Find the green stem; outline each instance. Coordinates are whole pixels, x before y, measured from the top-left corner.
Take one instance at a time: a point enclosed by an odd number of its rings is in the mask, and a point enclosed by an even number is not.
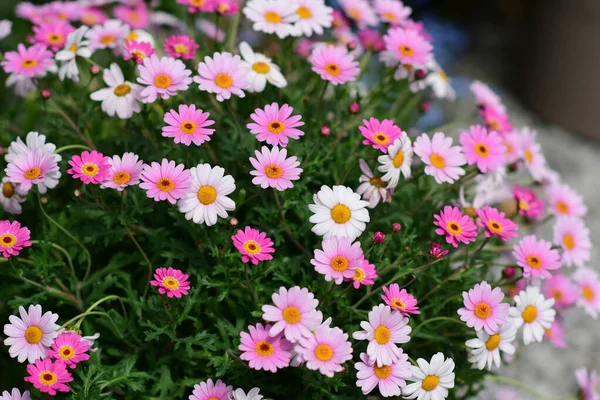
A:
[[[411,336],[415,337],[414,336],[419,329],[425,325],[436,321],[448,321],[464,325],[464,323],[460,321],[460,320],[456,318],[446,317],[435,317],[433,318],[427,319],[415,327],[416,328],[412,330]]]
[[[244,269],[246,284],[247,288],[249,291],[252,297],[254,304],[258,304],[258,301],[257,296],[249,279],[248,268],[248,263],[244,263]]]
[[[490,239],[491,238],[487,237],[485,239],[473,254],[468,264],[472,266],[474,261],[475,261],[476,256],[481,252],[485,245],[489,242]]]
[[[241,11],[233,17],[232,25],[231,23],[230,29],[227,35],[226,49],[231,53],[235,53],[237,39],[237,35],[241,18]],[[244,6],[245,1],[242,0],[240,3],[240,10],[242,10]]]
[[[46,291],[50,294],[66,299],[72,302],[78,310],[82,310],[83,307],[82,304],[73,294],[64,292],[54,288],[44,285],[35,282],[23,277],[16,277],[21,279],[25,282],[31,285],[42,289]]]
[[[64,118],[68,125],[70,125],[76,133],[90,148],[95,149],[96,147],[90,139],[84,135],[77,125],[59,105],[58,105],[52,98],[48,99],[48,103]]]
[[[70,145],[64,146],[59,148],[54,151],[55,154],[59,154],[63,151],[73,149],[82,149],[90,151],[92,150],[91,148],[85,145],[77,144],[72,144],[74,145]]]
[[[62,325],[63,328],[69,326],[74,322],[79,319],[83,319],[92,312],[92,310],[105,301],[113,299],[117,299],[120,301],[126,320],[127,318],[127,314],[125,309],[124,304],[119,296],[115,295],[109,295],[99,300],[90,306],[85,312],[78,315],[73,318]],[[78,327],[81,322],[81,320],[78,324]]]
[[[67,260],[70,270],[71,275],[73,280],[73,282],[76,288],[76,295],[79,302],[81,302],[81,297],[78,278],[77,278],[72,260],[69,254],[66,249],[52,242],[46,241],[45,242],[49,243],[52,247],[64,254]],[[31,242],[33,245],[41,242],[37,240],[31,240]]]

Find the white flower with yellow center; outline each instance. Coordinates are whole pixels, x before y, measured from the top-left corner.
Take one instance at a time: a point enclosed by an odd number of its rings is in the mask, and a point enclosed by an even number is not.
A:
[[[514,297],[515,303],[515,307],[511,307],[509,313],[517,329],[523,325],[523,340],[525,345],[535,342],[542,342],[545,329],[549,329],[554,321],[556,312],[552,307],[555,301],[554,298],[546,299],[540,292],[539,288],[533,286],[529,286]]]
[[[410,138],[403,132],[402,136],[394,141],[387,149],[387,154],[378,157],[378,163],[380,164],[377,169],[385,174],[381,178],[383,182],[387,182],[387,188],[392,189],[396,187],[399,181],[400,173],[402,173],[405,179],[409,179],[411,176],[411,168],[413,157],[413,153],[412,144]]]
[[[257,0],[250,0],[246,5],[243,10],[244,15],[253,22],[253,30],[271,34],[275,33],[278,37],[282,39],[292,34],[294,30],[293,24],[300,18],[296,11],[299,5],[291,1]]]
[[[333,20],[333,8],[326,6],[324,0],[296,0],[298,7],[295,11],[299,18],[293,26],[294,29],[293,36],[303,36],[311,37],[313,33],[321,36],[324,32],[324,28],[330,28]]]
[[[418,366],[412,366],[412,378],[407,379],[414,382],[405,387],[402,392],[406,399],[431,400],[444,400],[448,395],[448,390],[454,388],[455,373],[453,372],[455,365],[454,361],[450,358],[445,359],[443,353],[439,352],[432,357],[430,364],[422,358],[417,359]]]
[[[192,180],[189,190],[185,197],[177,202],[181,212],[185,214],[185,218],[199,224],[205,224],[209,226],[215,225],[217,221],[217,217],[228,218],[228,211],[233,211],[235,208],[235,202],[228,197],[236,188],[234,178],[230,175],[224,175],[225,171],[224,168],[218,166],[212,167],[208,164],[200,164],[190,169]]]
[[[90,96],[91,100],[102,101],[101,109],[110,116],[117,114],[120,119],[130,119],[134,112],[138,114],[141,110],[140,104],[141,98],[140,92],[143,88],[139,85],[126,81],[120,68],[116,63],[112,63],[109,68],[104,69],[103,77],[104,81],[108,87],[94,92]]]
[[[241,42],[239,47],[240,53],[243,59],[242,63],[249,67],[250,72],[248,73],[247,78],[250,83],[248,91],[253,92],[261,92],[265,89],[267,81],[271,84],[279,88],[287,87],[287,81],[281,72],[279,66],[275,65],[271,59],[260,53],[255,53],[249,45],[245,42]]]
[[[322,236],[327,239],[332,236],[347,237],[351,240],[355,239],[366,229],[366,223],[370,221],[368,210],[367,211],[368,202],[361,200],[360,195],[356,193],[349,188],[344,186],[338,185],[331,187],[323,185],[318,193],[313,196],[314,204],[308,206],[313,215],[310,217],[309,221],[314,224],[312,231],[316,234]]]
[[[92,52],[88,47],[88,41],[83,39],[89,28],[84,25],[69,34],[63,50],[56,53],[55,58],[61,62],[58,72],[60,80],[63,81],[67,78],[75,82],[79,82],[79,72],[76,61],[77,56],[85,58],[89,58],[92,54]]]
[[[500,351],[512,356],[515,352],[514,342],[516,337],[516,328],[510,321],[499,328],[495,333],[491,335],[487,333],[483,329],[477,332],[477,338],[468,340],[465,343],[467,347],[471,348],[469,362],[474,363],[473,367],[482,370],[485,368],[491,370],[493,364],[499,369],[501,361]]]
[[[435,97],[442,99],[454,100],[456,98],[456,94],[452,86],[449,78],[444,71],[435,60],[431,59],[427,66],[428,73],[424,81],[425,85],[431,88]]]

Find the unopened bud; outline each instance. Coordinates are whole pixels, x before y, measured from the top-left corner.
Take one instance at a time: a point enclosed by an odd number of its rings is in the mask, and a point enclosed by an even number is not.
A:
[[[41,97],[44,99],[49,99],[51,96],[51,91],[48,89],[46,88],[41,91]]]
[[[356,102],[354,102],[350,104],[349,109],[350,112],[355,114],[359,112],[360,110],[360,105]]]
[[[97,65],[92,65],[90,68],[90,73],[93,75],[98,75],[100,72],[100,67]]]
[[[329,136],[331,132],[330,128],[327,126],[323,126],[320,131],[321,135],[325,136]]]
[[[392,228],[394,232],[398,232],[401,231],[402,227],[402,225],[401,224],[396,222],[397,223],[393,223]]]
[[[378,231],[374,233],[372,239],[375,244],[381,244],[384,242],[386,235],[383,233]]]
[[[231,217],[229,221],[229,224],[234,227],[238,225],[238,221],[237,218],[233,217]]]

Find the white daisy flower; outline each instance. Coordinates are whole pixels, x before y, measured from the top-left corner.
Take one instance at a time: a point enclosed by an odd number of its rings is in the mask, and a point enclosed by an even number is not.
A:
[[[491,370],[492,364],[499,369],[501,361],[500,351],[507,354],[512,355],[516,352],[513,343],[515,341],[517,329],[510,321],[502,326],[492,335],[487,334],[483,329],[477,332],[477,338],[465,341],[466,346],[471,348],[469,362],[473,363],[475,367],[481,370],[485,368]]]
[[[6,163],[11,163],[19,154],[40,150],[44,153],[52,153],[56,150],[56,146],[52,143],[46,143],[46,136],[37,132],[31,131],[26,136],[25,142],[19,137],[11,143],[5,156]],[[54,154],[54,159],[57,163],[62,160],[62,156],[58,154]]]
[[[349,188],[344,186],[338,185],[331,187],[323,185],[318,193],[314,194],[313,198],[314,204],[308,206],[313,215],[308,220],[315,225],[311,230],[316,234],[322,236],[327,239],[332,236],[347,237],[351,240],[355,239],[366,229],[366,223],[370,221],[368,210],[366,209],[368,202],[361,200],[360,195],[356,193]]]
[[[92,51],[87,47],[88,43],[87,41],[83,39],[89,28],[86,26],[82,26],[68,35],[64,49],[56,53],[55,58],[61,62],[58,72],[59,77],[62,82],[65,78],[73,80],[75,82],[79,82],[79,72],[76,61],[77,56],[88,58],[92,55]]]
[[[0,198],[0,202],[5,212],[12,214],[21,214],[22,210],[20,203],[23,203],[26,199],[27,192],[21,189],[19,184],[12,183],[8,177],[3,177],[1,183]]]
[[[387,188],[387,183],[383,181],[382,177],[373,175],[373,174],[366,162],[363,159],[359,159],[359,167],[363,173],[359,179],[361,183],[357,189],[357,193],[361,195],[364,200],[369,202],[368,208],[374,208],[380,201],[387,202],[391,202],[393,193],[392,190]]]
[[[244,15],[253,22],[253,30],[260,31],[271,34],[274,33],[281,39],[286,37],[292,34],[294,30],[293,25],[299,18],[296,12],[298,5],[287,1],[259,0],[250,0],[246,5],[243,10]]]
[[[442,99],[447,99],[452,101],[456,98],[456,94],[447,75],[435,60],[431,59],[427,66],[428,73],[424,81],[425,85],[431,88],[435,97]]]
[[[144,89],[139,85],[126,81],[120,68],[116,63],[112,63],[109,68],[104,69],[103,80],[107,84],[108,88],[101,89],[91,94],[90,99],[97,101],[102,101],[101,109],[110,116],[117,114],[119,118],[124,119],[132,118],[133,113],[139,113],[141,110],[140,104],[141,98],[140,92]]]
[[[19,309],[20,318],[13,315],[9,316],[9,324],[4,325],[4,333],[7,337],[4,341],[4,345],[9,346],[9,353],[12,358],[17,358],[18,362],[24,362],[26,359],[29,363],[33,363],[37,360],[46,358],[46,352],[52,344],[53,340],[58,334],[57,330],[60,326],[55,323],[58,319],[58,315],[48,311],[42,315],[42,307],[39,305],[30,305],[27,311],[21,306]]]
[[[245,42],[241,42],[239,47],[240,53],[243,59],[242,63],[249,67],[250,72],[248,73],[247,78],[250,83],[248,90],[250,92],[261,92],[265,89],[267,81],[271,84],[279,88],[287,87],[287,81],[281,72],[279,66],[273,63],[271,59],[260,53],[255,53],[249,45]]]
[[[293,36],[303,36],[311,37],[313,33],[321,36],[324,32],[324,28],[330,28],[333,20],[333,8],[326,6],[324,0],[296,0],[298,7],[295,11],[299,18],[293,26]]]
[[[228,211],[233,211],[235,208],[235,202],[228,197],[236,188],[234,178],[230,175],[224,175],[225,169],[218,166],[212,167],[208,164],[200,164],[190,169],[192,180],[189,190],[185,197],[177,202],[181,213],[184,213],[187,220],[192,220],[197,224],[205,224],[209,226],[215,225],[217,221],[217,217],[228,218]]]
[[[401,137],[395,140],[387,149],[387,154],[378,157],[378,163],[380,164],[377,169],[385,174],[381,178],[383,181],[388,183],[386,188],[391,189],[396,187],[399,181],[400,173],[402,173],[405,179],[409,179],[411,176],[411,168],[413,156],[413,152],[411,140],[404,132]]]
[[[546,299],[540,292],[539,288],[533,286],[529,286],[514,297],[515,307],[510,308],[509,313],[517,329],[524,324],[523,333],[524,344],[527,345],[533,342],[540,342],[543,340],[544,330],[550,328],[555,318],[556,312],[552,307],[554,304],[554,298]]]
[[[241,389],[239,388],[229,393],[229,400],[261,400],[264,398],[263,397],[260,393],[259,395],[260,389],[256,387],[252,389],[247,394]]]
[[[155,41],[153,36],[148,32],[144,30],[140,29],[135,29],[137,30],[132,30],[127,36],[124,41],[125,42],[134,40],[138,42],[145,42],[149,43],[152,47],[155,47]]]
[[[430,364],[422,358],[417,359],[418,366],[412,366],[412,378],[407,379],[414,382],[406,386],[402,391],[405,398],[409,399],[428,400],[444,400],[448,395],[448,390],[454,387],[454,383],[455,375],[453,371],[455,366],[454,361],[450,358],[445,359],[444,355],[440,351],[432,357]]]

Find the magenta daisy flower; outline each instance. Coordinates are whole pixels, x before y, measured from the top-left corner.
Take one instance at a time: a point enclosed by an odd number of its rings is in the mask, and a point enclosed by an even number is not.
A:
[[[20,222],[16,221],[11,222],[7,220],[4,220],[0,222],[0,251],[3,257],[8,258],[12,256],[17,256],[23,248],[32,246],[30,239],[30,229],[21,226]]]
[[[501,212],[494,208],[489,206],[484,206],[483,208],[475,210],[479,218],[478,225],[485,228],[485,236],[489,238],[495,236],[507,242],[510,238],[518,236],[517,232],[518,225],[513,222],[509,219],[505,217],[505,213]]]
[[[164,158],[161,163],[154,162],[150,165],[144,165],[141,177],[142,182],[139,187],[147,191],[147,196],[157,201],[167,200],[172,204],[176,204],[177,200],[185,197],[191,182],[191,175],[189,170],[185,169],[184,163],[176,165],[175,161],[170,161]]]
[[[273,258],[271,254],[275,252],[273,241],[267,237],[265,233],[247,226],[244,230],[238,230],[236,234],[232,238],[234,245],[242,255],[242,260],[245,264],[250,262],[255,265],[258,265],[259,261],[267,261]]]
[[[362,261],[362,265],[354,270],[354,276],[351,278],[345,278],[344,281],[352,281],[352,284],[355,289],[359,289],[361,285],[362,286],[369,286],[374,284],[374,280],[378,278],[378,275],[374,264],[371,264],[368,260],[364,259]]]
[[[413,66],[424,66],[432,56],[432,52],[433,46],[426,40],[415,30],[408,30],[399,27],[390,29],[384,37],[386,51],[391,53],[400,63]]]
[[[68,34],[76,29],[65,21],[60,20],[48,23],[44,23],[33,27],[34,36],[33,39],[34,43],[51,49],[55,52],[63,48],[66,42]]]
[[[561,247],[563,251],[561,255],[564,264],[569,267],[573,266],[582,267],[590,260],[591,245],[590,236],[590,231],[585,225],[584,221],[576,217],[559,217],[553,228],[553,243]]]
[[[365,353],[361,353],[360,358],[361,362],[358,362],[354,365],[357,370],[357,380],[356,384],[362,391],[364,395],[367,395],[377,387],[383,397],[387,397],[400,396],[402,388],[407,386],[406,380],[412,376],[411,365],[408,361],[408,355],[403,352],[395,362],[389,365],[379,366],[376,363],[369,360],[369,356]]]
[[[457,248],[460,242],[466,244],[476,241],[477,232],[477,228],[475,224],[468,215],[463,215],[458,207],[445,206],[443,210],[438,214],[434,215],[435,220],[434,225],[438,226],[435,232],[439,235],[446,235],[446,242]]]
[[[393,309],[401,312],[403,315],[408,317],[412,314],[420,314],[420,313],[416,298],[408,293],[405,289],[400,290],[398,283],[394,283],[387,287],[382,288],[384,295],[381,296],[385,303]]]
[[[477,168],[483,173],[496,171],[505,164],[505,147],[502,139],[496,132],[492,131],[488,133],[486,129],[478,125],[470,126],[468,133],[466,130],[462,132],[459,140],[462,146],[465,157],[468,165],[477,165]]]
[[[477,331],[484,329],[488,334],[492,335],[496,333],[500,325],[506,324],[508,318],[510,305],[501,301],[504,299],[504,294],[499,287],[493,289],[487,282],[483,281],[477,284],[467,292],[462,293],[465,307],[458,310],[461,320],[466,322],[467,326],[473,328]]]
[[[505,149],[505,155],[507,163],[513,164],[520,160],[521,157],[520,152],[521,142],[519,133],[514,131],[503,133],[501,136]]]
[[[184,62],[168,57],[159,58],[155,53],[153,55],[144,59],[142,65],[138,66],[140,76],[136,80],[147,87],[140,92],[143,103],[152,103],[159,97],[166,99],[175,95],[179,91],[186,91],[192,82],[191,75],[193,71],[186,69]]]
[[[500,112],[494,108],[490,107],[482,107],[479,111],[481,117],[483,121],[487,127],[490,131],[494,131],[500,134],[508,133],[512,131],[512,126],[508,119],[508,115]]]
[[[255,112],[249,116],[254,122],[246,125],[252,134],[257,135],[257,140],[261,142],[265,141],[269,144],[274,146],[278,145],[283,147],[287,146],[289,138],[297,140],[302,135],[305,133],[297,128],[305,124],[301,121],[302,115],[292,115],[293,108],[285,104],[281,107],[275,102],[270,105],[266,105],[264,109],[255,109]]]
[[[170,298],[174,297],[179,298],[188,294],[190,288],[190,284],[188,280],[189,275],[185,274],[180,270],[169,267],[167,268],[157,268],[154,274],[154,279],[149,282],[152,286],[158,287],[159,294],[165,294]]]
[[[138,185],[140,181],[140,177],[143,169],[143,163],[135,153],[127,152],[121,157],[115,155],[107,161],[110,166],[107,172],[107,176],[101,184],[101,189],[110,188],[120,191],[122,191],[128,186]]]
[[[506,114],[506,108],[503,104],[499,96],[490,89],[489,86],[479,81],[474,81],[469,88],[475,97],[477,105],[481,108],[488,107],[494,108],[496,110],[500,113]]]
[[[577,289],[569,277],[558,273],[545,281],[543,287],[544,296],[547,298],[553,298],[555,301],[554,307],[558,309],[563,308],[567,308],[573,305],[577,299],[578,295]]]
[[[280,334],[275,336],[270,336],[271,325],[264,326],[259,323],[254,326],[248,326],[249,333],[245,332],[240,332],[240,344],[237,348],[243,353],[239,356],[243,360],[249,361],[249,365],[252,369],[269,371],[274,373],[279,369],[284,368],[289,366],[291,359],[292,344]]]
[[[47,393],[52,396],[56,395],[58,391],[68,393],[70,389],[67,383],[73,381],[73,377],[68,371],[64,362],[60,361],[53,362],[52,360],[48,359],[43,360],[36,360],[34,364],[27,365],[27,370],[28,376],[24,378],[25,381],[33,384],[36,389],[43,393]]]
[[[198,83],[200,91],[206,91],[210,93],[215,93],[216,97],[219,102],[230,99],[232,94],[241,98],[245,97],[244,89],[248,89],[250,83],[247,77],[250,69],[243,63],[239,55],[233,55],[227,52],[220,53],[215,52],[213,57],[205,56],[204,61],[198,64],[198,76],[194,76],[194,82]]]
[[[525,187],[515,186],[513,189],[513,196],[517,203],[519,214],[525,216],[531,220],[539,220],[543,215],[545,204],[544,200],[538,197],[534,191]]]
[[[71,167],[67,172],[68,174],[73,175],[73,179],[80,179],[85,184],[98,184],[104,181],[109,175],[110,166],[109,161],[109,157],[105,156],[95,150],[91,152],[85,151],[81,153],[81,156],[75,154],[68,162]]]
[[[317,272],[324,275],[326,281],[334,281],[337,285],[341,284],[344,279],[350,279],[354,277],[356,269],[362,267],[362,261],[364,257],[360,242],[353,243],[349,238],[345,237],[332,236],[331,238],[323,240],[322,245],[323,250],[317,249],[314,252],[314,257],[311,262]]]
[[[194,60],[196,51],[199,47],[192,38],[186,35],[174,35],[166,38],[164,45],[164,49],[167,54],[171,57],[176,58],[180,58],[186,60]]]
[[[550,186],[547,192],[549,199],[550,207],[550,211],[557,216],[565,216],[584,217],[587,213],[587,208],[583,202],[583,198],[568,185],[566,184],[556,184]]]
[[[233,387],[224,383],[220,379],[213,383],[212,379],[209,379],[205,382],[200,382],[200,384],[196,384],[192,393],[193,394],[189,396],[189,400],[229,400],[229,395],[232,393]]]
[[[164,115],[164,122],[169,125],[162,128],[162,137],[173,137],[176,144],[182,143],[188,147],[192,142],[199,147],[203,142],[210,141],[210,137],[216,129],[206,128],[215,124],[214,120],[209,120],[210,112],[205,112],[201,109],[196,109],[196,105],[179,105],[178,112],[172,109]]]
[[[320,45],[313,50],[309,60],[312,65],[312,70],[318,74],[322,79],[330,82],[334,85],[343,84],[350,81],[354,81],[360,72],[359,63],[350,55],[345,47],[329,45]]]
[[[287,150],[284,148],[280,150],[276,145],[271,151],[266,146],[262,146],[261,151],[255,150],[256,159],[251,157],[248,159],[255,169],[249,172],[254,176],[252,183],[260,186],[264,189],[271,187],[281,191],[295,187],[292,181],[300,179],[301,168],[297,168],[300,164],[295,156],[287,158]]]
[[[382,151],[387,152],[388,147],[397,139],[408,136],[397,126],[396,126],[392,120],[385,119],[382,121],[372,117],[368,120],[363,120],[363,126],[359,126],[359,129],[365,139],[362,143],[366,145],[370,145],[374,148]]]
[[[5,52],[4,56],[5,60],[0,63],[6,73],[13,73],[17,76],[22,76],[28,78],[40,78],[45,76],[47,72],[56,72],[57,68],[53,58],[53,54],[45,47],[37,45],[26,48],[23,44],[19,44],[16,51]]]
[[[283,331],[286,338],[291,342],[296,342],[303,336],[307,337],[312,335],[312,330],[321,323],[322,315],[316,309],[319,302],[308,289],[296,286],[289,289],[280,286],[279,292],[273,293],[272,298],[274,305],[262,305],[263,317],[264,321],[275,322],[273,326],[269,331],[270,336],[277,336]]]
[[[46,353],[52,344],[53,340],[57,335],[57,330],[60,326],[55,323],[58,319],[58,315],[51,312],[42,313],[42,307],[39,305],[29,305],[27,312],[24,307],[20,306],[19,309],[20,318],[13,315],[9,316],[10,324],[4,325],[4,334],[8,337],[4,340],[4,344],[9,347],[9,355],[13,358],[17,358],[18,362],[22,363],[26,360],[31,364],[37,360],[46,358]]]
[[[597,273],[597,272],[589,268],[579,268],[573,276],[573,280],[579,291],[579,295],[576,304],[585,310],[585,312],[595,319],[597,318],[600,311],[600,278]]]
[[[429,253],[432,258],[437,259],[441,259],[450,252],[448,251],[450,250],[443,250],[440,243],[432,243],[430,247]]]
[[[79,334],[71,331],[66,331],[61,333],[55,338],[51,348],[47,352],[48,357],[64,362],[67,367],[73,368],[80,362],[88,360],[90,357],[87,353],[90,348],[89,342],[83,340]]]
[[[59,181],[61,175],[56,157],[52,152],[41,149],[36,149],[32,151],[26,151],[15,155],[13,159],[10,161],[5,169],[6,175],[13,184],[20,184],[20,189],[25,192],[29,191],[33,185],[37,185],[39,192],[42,194],[46,193],[47,189],[56,187]]]
[[[317,370],[322,374],[328,377],[333,377],[334,373],[343,371],[342,364],[348,361],[352,358],[352,346],[348,339],[348,335],[339,328],[326,325],[321,325],[315,332],[307,337],[301,338],[294,349],[302,358],[306,363],[306,367],[311,370]]]
[[[156,52],[150,43],[146,42],[139,42],[135,40],[125,42],[122,52],[125,60],[134,60],[138,64],[142,64],[146,58],[156,53]]]
[[[194,14],[200,12],[214,12],[214,0],[177,0],[177,4],[180,4],[188,7],[188,13]]]
[[[465,164],[466,160],[459,146],[452,146],[452,138],[445,136],[442,132],[437,132],[431,139],[426,133],[417,138],[414,144],[414,153],[417,154],[426,165],[425,170],[426,174],[434,177],[437,183],[441,184],[445,182],[452,183],[465,173],[464,169],[460,167]]]
[[[553,275],[548,271],[559,269],[561,265],[559,250],[551,249],[552,244],[544,240],[538,240],[533,234],[525,237],[517,244],[513,248],[513,254],[517,260],[517,264],[523,268],[523,276],[526,278],[532,277],[537,278],[549,278]]]

